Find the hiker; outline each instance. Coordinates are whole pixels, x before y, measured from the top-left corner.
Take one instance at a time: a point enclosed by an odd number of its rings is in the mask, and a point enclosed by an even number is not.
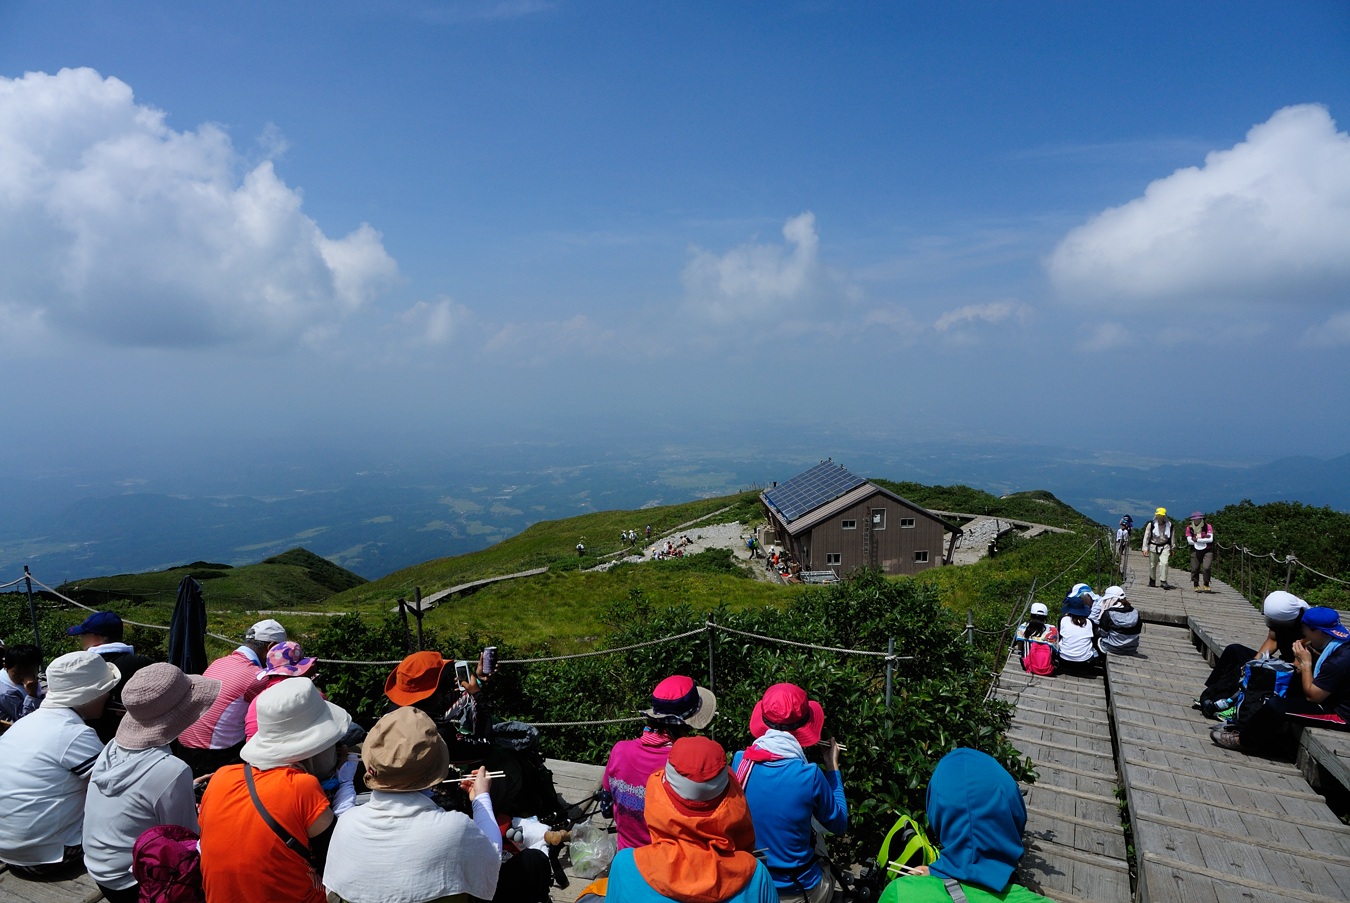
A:
[[[782,683],[769,687],[751,712],[750,730],[756,741],[733,758],[732,769],[744,790],[754,821],[757,845],[765,851],[764,860],[772,876],[781,901],[829,902],[835,891],[834,877],[820,865],[823,857],[814,846],[813,818],[829,833],[841,834],[848,829],[848,809],[838,764],[839,744],[832,738],[824,744],[821,766],[808,762],[805,750],[820,744],[825,715],[822,706],[797,685]]]
[[[313,657],[305,657],[300,644],[292,641],[279,642],[269,650],[266,657],[266,667],[256,675],[255,680],[261,682],[263,691],[288,677],[307,676],[313,681],[314,675],[311,670],[317,659]],[[252,739],[257,730],[256,695],[249,704],[245,715],[245,740]]]
[[[494,813],[487,770],[480,768],[461,785],[471,799],[472,818],[459,811],[445,811],[423,792],[434,788],[447,779],[451,756],[431,717],[416,708],[403,707],[384,715],[368,733],[362,748],[366,787],[372,791],[369,802],[346,813],[334,828],[324,880],[325,888],[345,903],[424,903],[464,893],[485,901],[497,895],[502,836]]]
[[[1011,882],[1024,849],[1023,834],[1028,813],[1016,781],[997,761],[987,754],[970,748],[957,748],[946,754],[938,763],[928,785],[926,811],[928,824],[940,846],[940,855],[931,865],[918,867],[913,875],[902,876],[885,886],[878,903],[948,903],[963,898],[971,903],[1032,903],[1049,899]]]
[[[607,897],[619,903],[658,903],[665,900],[706,903],[777,903],[779,897],[768,869],[755,856],[757,834],[744,791],[728,772],[724,748],[706,737],[684,737],[674,742],[666,765],[647,780],[645,818],[652,843],[619,851],[611,864]]]
[[[1327,607],[1310,607],[1302,613],[1303,638],[1293,644],[1295,676],[1286,696],[1272,695],[1245,723],[1241,730],[1232,729],[1227,725],[1219,725],[1211,731],[1211,739],[1220,747],[1264,754],[1281,754],[1287,752],[1290,739],[1284,727],[1289,724],[1345,729],[1350,721],[1350,631],[1341,623],[1337,610]]]
[[[278,643],[286,641],[286,631],[276,620],[266,619],[251,626],[246,632],[243,644],[227,655],[212,662],[202,675],[222,682],[222,690],[209,710],[180,736],[175,752],[192,767],[194,777],[204,776],[223,766],[240,762],[245,738],[245,720],[249,705],[266,687],[256,679],[271,648]]]
[[[1206,520],[1203,512],[1197,511],[1192,513],[1184,532],[1186,540],[1191,549],[1191,562],[1190,571],[1193,588],[1199,592],[1212,593],[1210,586],[1210,577],[1214,554],[1214,531],[1212,525]],[[1203,576],[1203,586],[1200,585]]]
[[[1220,654],[1207,680],[1196,706],[1208,717],[1216,717],[1229,706],[1217,703],[1231,700],[1239,690],[1242,668],[1248,662],[1259,658],[1277,656],[1285,662],[1294,663],[1294,643],[1303,638],[1302,615],[1310,607],[1306,601],[1284,590],[1277,590],[1268,594],[1263,602],[1262,608],[1268,630],[1265,640],[1256,649],[1240,644],[1230,644]]]
[[[1155,510],[1155,516],[1146,525],[1143,532],[1143,551],[1148,555],[1149,565],[1149,587],[1157,587],[1160,583],[1163,591],[1173,588],[1167,583],[1168,563],[1174,544],[1172,524],[1167,517],[1167,508],[1160,507]]]
[[[318,778],[333,771],[338,759],[337,745],[352,723],[344,709],[323,700],[311,680],[301,677],[284,681],[260,694],[258,709],[259,732],[241,748],[242,764],[224,766],[213,774],[203,796],[199,814],[201,829],[201,871],[207,903],[270,903],[281,899],[293,903],[326,903],[320,882],[335,816]]]
[[[1048,608],[1045,603],[1035,602],[1030,607],[1028,620],[1019,625],[1014,641],[1018,651],[1018,656],[1025,671],[1048,676],[1054,672],[1054,661],[1058,647],[1059,635],[1057,627],[1047,624]],[[1039,651],[1033,656],[1032,652],[1039,646],[1046,646],[1045,651]]]
[[[12,646],[0,646],[0,718],[12,723],[36,710],[42,701],[43,693],[39,677],[41,657],[39,648],[30,644],[19,644]]]
[[[576,546],[576,550],[579,557],[583,557],[585,553],[585,546],[583,542],[579,541]]]
[[[712,692],[699,686],[690,677],[677,675],[662,680],[652,691],[649,708],[641,712],[647,719],[640,737],[617,742],[609,753],[600,787],[612,797],[614,822],[617,830],[617,849],[644,846],[651,842],[644,816],[644,802],[648,777],[665,767],[673,742],[695,730],[704,730],[716,715],[716,697]]]
[[[1095,622],[1099,613],[1101,604],[1101,597],[1094,593],[1089,585],[1085,583],[1077,583],[1070,590],[1061,604],[1061,611],[1074,600],[1079,600],[1090,609],[1089,618]]]
[[[101,715],[121,676],[117,669],[94,652],[80,651],[59,656],[47,666],[48,694],[40,707],[0,735],[0,861],[21,877],[36,878],[47,876],[82,858],[82,829],[88,776],[103,747],[89,723]]]
[[[106,744],[113,739],[125,710],[121,702],[121,693],[126,684],[137,671],[151,663],[150,659],[135,652],[134,647],[124,642],[124,625],[119,615],[109,611],[101,611],[90,615],[81,624],[67,629],[67,635],[78,637],[82,649],[99,654],[104,660],[117,667],[122,677],[112,694],[103,714],[91,724],[102,743]]]
[[[141,833],[157,825],[178,825],[198,833],[198,819],[190,767],[171,753],[169,743],[209,708],[220,692],[221,681],[186,674],[170,663],[153,663],[138,671],[122,690],[126,712],[115,737],[100,753],[91,771],[83,821],[84,862],[90,876],[110,903],[138,903],[140,887],[132,874],[132,850]]]
[[[1120,520],[1118,528],[1115,534],[1115,548],[1119,574],[1123,582],[1127,577],[1127,562],[1132,530],[1132,518],[1128,514]]]
[[[1096,626],[1090,619],[1090,608],[1084,594],[1066,599],[1058,628],[1059,642],[1056,670],[1065,673],[1089,676],[1094,674],[1099,654],[1096,644]]]
[[[1097,622],[1098,630],[1097,645],[1100,652],[1124,655],[1135,654],[1138,649],[1142,627],[1140,614],[1128,599],[1122,587],[1113,585],[1104,592]]]

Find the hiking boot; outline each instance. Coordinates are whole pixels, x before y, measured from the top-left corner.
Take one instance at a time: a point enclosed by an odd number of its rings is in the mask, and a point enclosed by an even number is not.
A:
[[[1148,587],[1156,588],[1157,585],[1155,580],[1151,579],[1150,579],[1148,583]]]
[[[1242,751],[1240,731],[1230,729],[1227,725],[1219,725],[1212,729],[1210,735],[1213,742],[1219,747],[1231,750]]]
[[[1204,585],[1204,586],[1202,591],[1206,593],[1212,593],[1214,592],[1208,584]]]
[[[1169,591],[1174,588],[1169,584],[1163,581],[1161,588],[1165,591]]]

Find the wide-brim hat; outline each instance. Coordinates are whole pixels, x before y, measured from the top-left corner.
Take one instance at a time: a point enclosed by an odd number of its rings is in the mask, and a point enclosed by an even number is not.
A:
[[[653,690],[649,707],[640,711],[649,718],[665,722],[678,721],[695,730],[702,730],[710,724],[716,715],[717,701],[713,692],[698,685],[688,676],[675,675],[664,679]]]
[[[242,759],[260,769],[271,768],[303,761],[337,744],[350,728],[351,718],[344,709],[325,700],[309,678],[299,677],[281,681],[258,695],[256,704],[258,729],[253,738],[244,745],[240,753]]]
[[[412,705],[430,696],[437,690],[443,669],[450,661],[435,651],[423,651],[406,656],[386,679],[385,695],[397,705],[404,706]]]
[[[1064,602],[1062,611],[1065,616],[1072,616],[1085,617],[1089,615],[1091,611],[1090,606],[1080,597],[1072,597]]]
[[[309,671],[317,660],[315,657],[304,657],[300,644],[293,641],[286,641],[275,644],[267,653],[265,669],[257,675],[256,680],[263,680],[275,677],[290,677],[303,675]]]
[[[762,737],[770,728],[791,733],[803,747],[814,746],[819,742],[824,724],[824,712],[821,704],[809,698],[805,690],[793,684],[781,683],[769,687],[752,711],[750,722],[751,734],[757,738]]]
[[[52,661],[47,667],[48,691],[42,704],[48,707],[74,708],[92,702],[102,695],[110,693],[122,678],[117,667],[103,659],[99,654],[87,650],[62,655]]]
[[[188,675],[170,663],[154,663],[144,667],[131,677],[123,688],[121,696],[126,712],[118,727],[115,737],[116,743],[127,749],[144,749],[167,745],[206,713],[218,696],[222,687],[222,681],[194,675]]]
[[[446,779],[450,764],[450,753],[432,718],[421,710],[411,707],[400,707],[382,717],[367,735],[362,747],[362,759],[366,767],[365,784],[369,789],[392,792],[416,792],[434,787]]]

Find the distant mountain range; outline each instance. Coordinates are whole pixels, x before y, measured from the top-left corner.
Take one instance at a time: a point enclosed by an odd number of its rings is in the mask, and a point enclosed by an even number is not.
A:
[[[0,497],[8,514],[0,525],[0,583],[21,575],[25,563],[46,583],[166,568],[199,559],[243,565],[300,545],[371,580],[417,562],[482,549],[537,522],[601,510],[628,509],[726,494],[787,479],[828,455],[865,476],[932,484],[962,483],[997,494],[1043,488],[1093,519],[1111,525],[1127,512],[1138,522],[1160,504],[1178,517],[1248,499],[1258,503],[1286,500],[1350,511],[1350,454],[1328,460],[1296,456],[1262,464],[1166,463],[1113,458],[1098,452],[1004,444],[908,444],[886,437],[837,436],[797,447],[750,440],[734,450],[709,450],[685,441],[652,451],[595,453],[583,447],[525,443],[414,464],[367,469],[354,460],[267,471],[232,468],[228,487],[214,473],[200,476],[201,492],[184,491],[194,479],[91,482],[82,488],[17,479]]]

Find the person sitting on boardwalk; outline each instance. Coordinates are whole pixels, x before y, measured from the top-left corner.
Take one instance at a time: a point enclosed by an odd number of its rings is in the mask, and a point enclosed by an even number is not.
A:
[[[1096,625],[1089,619],[1090,609],[1084,595],[1070,598],[1065,604],[1059,626],[1059,643],[1057,668],[1060,672],[1072,674],[1095,674],[1099,654],[1096,644]]]
[[[649,845],[620,851],[612,862],[607,897],[620,903],[658,903],[669,900],[685,903],[777,903],[779,897],[769,872],[755,856],[756,833],[745,794],[727,770],[724,748],[705,737],[685,737],[675,741],[665,767],[647,779],[645,816],[652,841]]]
[[[198,832],[199,828],[191,773],[188,765],[170,753],[169,743],[208,709],[222,689],[219,681],[185,674],[171,663],[154,663],[138,671],[124,686],[122,699],[127,710],[113,741],[106,745],[91,770],[83,827],[84,862],[89,873],[110,903],[137,903],[140,888],[132,873],[132,851],[138,837],[152,826],[172,824]]]
[[[1343,729],[1350,723],[1350,630],[1343,626],[1335,609],[1324,607],[1309,607],[1302,615],[1303,639],[1293,644],[1295,681],[1285,697],[1272,695],[1245,723],[1239,732],[1221,724],[1210,733],[1213,741],[1221,747],[1266,755],[1279,755],[1288,753],[1290,738],[1285,729],[1289,723]]]
[[[676,675],[662,681],[652,690],[650,707],[642,712],[648,720],[639,737],[618,742],[613,746],[605,767],[601,785],[612,797],[618,849],[643,846],[651,842],[644,815],[644,802],[647,783],[650,776],[664,768],[674,742],[693,730],[704,730],[716,715],[716,698],[712,692],[699,686],[689,677]]]
[[[1212,526],[1205,518],[1203,512],[1197,511],[1192,513],[1184,532],[1187,543],[1191,550],[1190,574],[1193,587],[1197,592],[1211,593],[1210,577],[1214,554],[1214,531]],[[1203,577],[1203,587],[1200,581]]]
[[[848,809],[838,763],[838,743],[831,738],[824,746],[821,766],[809,762],[805,750],[820,744],[825,715],[822,706],[797,685],[782,683],[769,687],[751,713],[750,730],[756,742],[733,758],[732,767],[748,801],[758,840],[781,900],[820,903],[834,897],[834,878],[822,868],[814,843],[812,819],[830,833],[841,834],[848,829]]]
[[[1149,587],[1156,587],[1160,585],[1163,590],[1172,589],[1167,580],[1169,558],[1174,545],[1172,523],[1167,517],[1167,509],[1160,507],[1155,510],[1155,516],[1146,525],[1143,532],[1143,552],[1148,555],[1149,567]]]
[[[498,875],[501,864],[501,838],[490,796],[491,779],[481,767],[464,785],[471,799],[472,818],[459,811],[443,811],[425,792],[446,780],[451,754],[429,715],[407,706],[383,715],[367,736],[363,748],[366,786],[372,791],[370,801],[343,814],[334,830],[323,883],[345,903],[425,903],[463,894],[490,901],[498,891]]]
[[[12,646],[0,646],[0,718],[12,723],[38,709],[43,696],[39,675],[41,656],[39,648],[30,644],[20,644]]]
[[[1248,662],[1261,657],[1276,656],[1289,663],[1295,662],[1294,644],[1303,638],[1302,615],[1310,607],[1306,601],[1284,590],[1277,590],[1267,594],[1262,606],[1268,631],[1265,639],[1257,649],[1241,644],[1231,644],[1223,649],[1196,704],[1207,717],[1217,716],[1227,705],[1218,705],[1230,699],[1239,691],[1242,668]]]
[[[66,629],[67,636],[78,636],[82,649],[99,654],[104,660],[118,668],[121,678],[101,716],[90,724],[105,744],[113,739],[125,710],[121,701],[121,693],[126,684],[137,671],[151,663],[151,659],[136,653],[134,647],[124,642],[124,625],[119,615],[109,611],[101,611],[90,615],[81,624]]]
[[[13,725],[0,738],[0,861],[21,877],[37,878],[55,872],[82,856],[82,830],[88,776],[104,746],[88,723],[99,716],[120,679],[118,670],[95,653],[84,651],[65,654],[52,661],[47,668],[48,694],[39,709]]]
[[[1114,585],[1107,588],[1103,595],[1098,622],[1098,648],[1104,653],[1129,655],[1137,652],[1143,627],[1139,612],[1131,604],[1122,588]]]
[[[920,874],[901,877],[886,885],[878,903],[950,903],[963,898],[971,903],[1031,903],[1048,899],[1010,881],[1024,850],[1022,838],[1027,816],[1025,804],[1015,780],[994,758],[978,750],[958,748],[945,755],[938,763],[929,782],[926,809],[928,824],[942,847],[939,857],[931,865],[917,869]]]
[[[267,687],[255,677],[263,669],[267,654],[274,645],[287,640],[285,629],[276,620],[266,619],[248,628],[241,646],[229,654],[214,661],[204,671],[203,676],[222,681],[222,691],[210,709],[180,736],[176,753],[191,766],[195,777],[204,776],[225,765],[238,763],[245,740],[245,720],[249,704]]]
[[[1058,650],[1059,633],[1057,627],[1047,624],[1048,608],[1044,603],[1036,602],[1030,606],[1029,619],[1020,625],[1014,639],[1018,655],[1024,670],[1035,673],[1046,674],[1053,674],[1053,662]],[[1030,655],[1036,643],[1048,647],[1049,656],[1046,660],[1044,652],[1034,658]]]
[[[343,709],[324,700],[308,678],[293,678],[262,692],[258,706],[259,732],[241,748],[242,764],[226,766],[215,772],[203,795],[199,815],[201,827],[201,870],[207,903],[326,903],[320,879],[336,817],[316,775],[331,773],[337,763],[337,744],[350,728],[351,719]]]

